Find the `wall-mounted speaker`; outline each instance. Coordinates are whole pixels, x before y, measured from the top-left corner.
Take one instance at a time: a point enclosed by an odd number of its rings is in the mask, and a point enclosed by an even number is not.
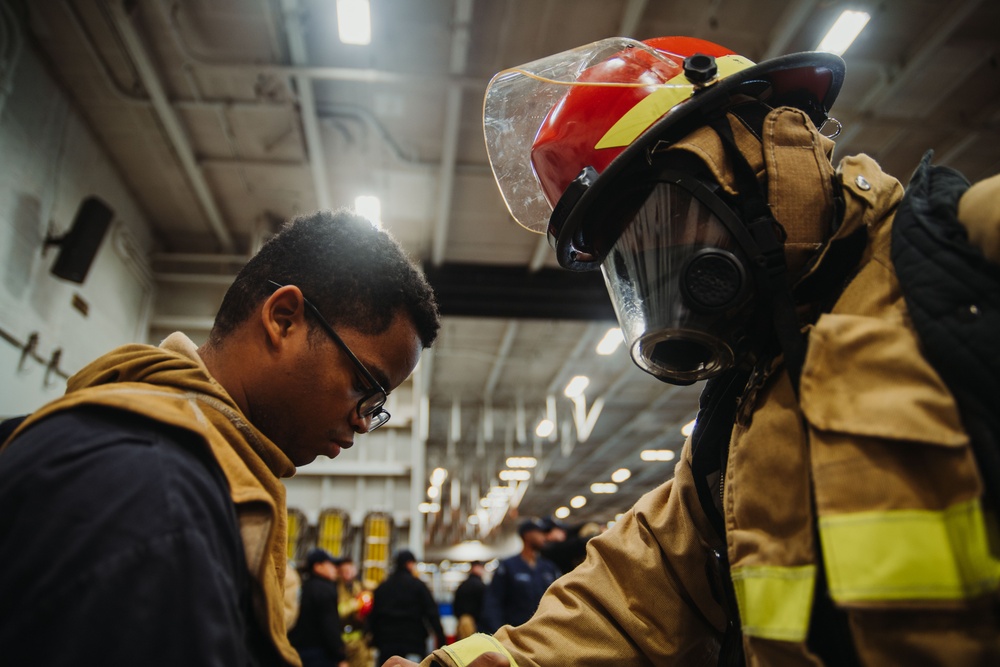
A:
[[[45,246],[58,245],[61,249],[50,272],[56,276],[77,283],[83,283],[114,215],[112,209],[105,203],[96,197],[87,197],[80,205],[70,230],[62,237],[46,237]]]

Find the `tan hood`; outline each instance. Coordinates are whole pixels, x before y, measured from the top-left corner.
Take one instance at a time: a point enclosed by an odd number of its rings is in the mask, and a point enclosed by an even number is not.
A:
[[[278,447],[246,420],[239,408],[223,387],[212,377],[198,354],[195,344],[182,333],[174,333],[163,341],[159,347],[135,344],[120,347],[100,357],[71,377],[67,384],[67,395],[93,387],[121,383],[142,383],[184,391],[219,412],[239,429],[257,457],[264,463],[269,472],[278,477],[291,477],[295,471],[294,464]]]
[[[795,276],[832,233],[835,210],[833,191],[835,170],[831,162],[834,142],[820,134],[803,110],[780,106],[765,117],[760,140],[732,115],[728,117],[739,149],[759,177],[766,177],[768,203],[775,218],[783,227],[787,235],[785,246],[790,273]],[[702,127],[671,146],[670,150],[682,150],[693,154],[701,160],[728,194],[736,195],[734,172],[719,136],[709,127]]]

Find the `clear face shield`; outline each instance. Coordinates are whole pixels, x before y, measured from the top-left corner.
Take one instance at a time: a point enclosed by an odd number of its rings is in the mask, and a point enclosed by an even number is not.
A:
[[[735,365],[743,351],[754,308],[752,279],[744,254],[730,232],[734,225],[743,225],[732,211],[699,180],[680,172],[664,171],[653,178],[645,200],[623,207],[634,212],[600,266],[633,360],[640,368],[662,380],[676,384],[688,384],[712,377]]]
[[[668,81],[680,74],[680,66],[655,49],[639,41],[620,37],[606,39],[499,72],[489,83],[484,100],[484,133],[489,161],[504,200],[512,216],[521,226],[538,233],[545,233],[552,210],[531,160],[533,143],[544,121],[553,114],[559,114],[570,90],[585,90],[593,93],[603,112],[626,91],[632,91],[636,97],[617,101],[624,106],[621,114],[652,90],[664,90],[679,98],[689,97],[694,87],[688,82]]]

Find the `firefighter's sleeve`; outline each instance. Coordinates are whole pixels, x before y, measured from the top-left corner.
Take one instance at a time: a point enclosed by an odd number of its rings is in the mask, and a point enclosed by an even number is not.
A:
[[[589,541],[586,562],[560,578],[547,590],[534,617],[519,627],[503,626],[493,637],[477,635],[440,649],[426,659],[421,666],[468,667],[475,657],[501,647],[514,667],[537,667],[581,663],[596,667],[616,667],[623,664],[694,665],[715,664],[726,622],[713,550],[725,550],[724,544],[705,540],[704,536],[713,534],[701,511],[691,475],[688,445],[675,472],[675,479],[647,494],[607,532]]]

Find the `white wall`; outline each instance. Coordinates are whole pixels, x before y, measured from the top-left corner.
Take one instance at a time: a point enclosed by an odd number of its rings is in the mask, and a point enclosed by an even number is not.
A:
[[[0,90],[8,93],[0,98],[0,329],[21,344],[37,333],[37,355],[47,362],[55,349],[63,350],[59,368],[71,374],[108,349],[129,342],[145,342],[153,288],[147,260],[152,241],[148,223],[134,198],[82,119],[26,41],[12,38],[8,31],[5,43],[0,45]],[[68,231],[82,199],[96,195],[111,207],[115,216],[83,285],[78,285],[53,276],[49,271],[59,251],[52,247],[43,255],[43,242],[51,226],[56,235]],[[46,364],[27,357],[21,364],[22,351],[6,339],[0,337],[0,418],[32,411],[63,392],[66,383],[51,372],[46,385]],[[90,305],[86,317],[72,305],[75,296]],[[8,14],[4,28],[14,28]]]

